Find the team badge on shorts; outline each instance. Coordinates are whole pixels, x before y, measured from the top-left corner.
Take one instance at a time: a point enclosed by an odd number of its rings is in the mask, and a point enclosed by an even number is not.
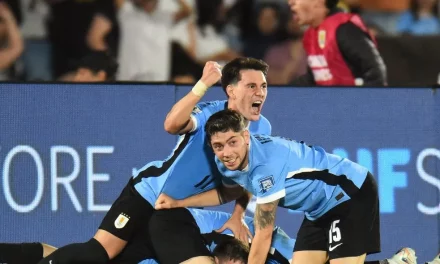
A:
[[[127,215],[123,213],[121,213],[117,218],[114,223],[114,224],[117,229],[121,229],[121,228],[125,227],[125,226],[129,220],[130,217]]]
[[[318,35],[318,43],[320,48],[323,49],[325,47],[326,37],[326,31],[324,30],[319,30]]]
[[[274,179],[272,175],[267,177],[266,177],[259,180],[259,182],[261,190],[262,193],[266,193],[269,190],[274,186]]]

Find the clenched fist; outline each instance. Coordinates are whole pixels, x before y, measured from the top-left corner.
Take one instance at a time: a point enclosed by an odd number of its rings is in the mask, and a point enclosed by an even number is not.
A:
[[[220,79],[222,75],[221,70],[221,66],[216,62],[212,61],[208,61],[205,65],[203,70],[203,74],[201,80],[205,85],[209,87],[217,83]]]

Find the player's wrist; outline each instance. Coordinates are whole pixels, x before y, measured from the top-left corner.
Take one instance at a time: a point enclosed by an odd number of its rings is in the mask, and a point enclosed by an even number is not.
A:
[[[235,207],[232,213],[230,218],[236,219],[243,220],[246,214],[246,209],[244,209],[240,206],[235,206]]]
[[[185,200],[175,200],[175,205],[174,207],[176,208],[187,207],[187,205],[185,205]]]
[[[202,80],[199,80],[192,89],[192,91],[196,96],[203,97],[205,93],[206,93],[209,88]]]

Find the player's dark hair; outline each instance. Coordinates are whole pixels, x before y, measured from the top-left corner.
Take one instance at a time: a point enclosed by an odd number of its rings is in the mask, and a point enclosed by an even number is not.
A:
[[[247,261],[249,253],[249,248],[239,240],[234,238],[220,242],[217,246],[216,246],[213,252],[213,255],[219,259],[221,261],[230,261],[228,260],[236,261],[240,261],[244,263],[247,263]]]
[[[268,64],[261,60],[253,58],[247,57],[241,57],[233,60],[228,63],[223,67],[222,71],[221,84],[226,94],[226,86],[233,84],[237,84],[241,79],[241,75],[240,70],[254,70],[261,71],[266,77],[269,68]]]
[[[205,130],[207,137],[209,143],[212,136],[219,132],[226,132],[230,130],[234,132],[240,132],[245,130],[246,126],[244,117],[236,111],[228,109],[225,109],[214,114],[210,117],[205,125]]]

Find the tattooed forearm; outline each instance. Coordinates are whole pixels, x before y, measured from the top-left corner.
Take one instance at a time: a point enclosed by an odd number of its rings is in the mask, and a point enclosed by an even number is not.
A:
[[[278,204],[278,200],[276,201],[265,204],[258,204],[256,208],[255,215],[255,221],[259,229],[263,229],[267,227],[268,226],[273,225],[275,221],[275,217],[276,211]]]

